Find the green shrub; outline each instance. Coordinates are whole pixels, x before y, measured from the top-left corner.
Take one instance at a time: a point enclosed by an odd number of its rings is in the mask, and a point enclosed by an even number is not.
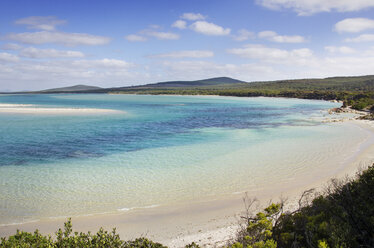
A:
[[[64,223],[64,230],[60,229],[56,232],[56,239],[52,239],[51,236],[45,236],[40,234],[37,229],[34,233],[22,232],[18,231],[15,235],[10,236],[8,239],[4,238],[1,239],[0,248],[14,248],[18,247],[25,248],[33,247],[42,248],[68,248],[72,247],[81,248],[97,248],[101,247],[114,248],[165,248],[167,247],[144,238],[139,238],[132,241],[122,241],[114,228],[111,232],[106,231],[101,228],[96,234],[74,232],[73,234],[71,219]]]

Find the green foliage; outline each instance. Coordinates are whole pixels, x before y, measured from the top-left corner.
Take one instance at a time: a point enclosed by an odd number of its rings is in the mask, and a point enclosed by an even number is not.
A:
[[[4,248],[23,247],[21,248],[36,247],[44,248],[55,247],[54,242],[51,238],[50,236],[44,236],[40,234],[37,229],[34,233],[23,232],[18,230],[17,230],[16,234],[12,236],[11,235],[8,239],[2,238],[1,240],[0,247]]]
[[[96,234],[73,232],[70,218],[64,225],[64,230],[60,229],[56,232],[56,239],[54,240],[49,236],[42,236],[37,230],[33,233],[23,232],[18,231],[15,235],[9,237],[8,239],[2,238],[0,245],[1,248],[13,248],[18,247],[27,248],[31,247],[46,248],[68,248],[72,247],[83,248],[87,247],[90,248],[106,247],[111,248],[166,248],[162,245],[151,241],[145,238],[139,238],[132,241],[122,241],[114,228],[111,233],[106,231],[101,228]]]
[[[266,247],[307,247],[330,248],[374,247],[374,165],[360,173],[357,179],[346,179],[345,182],[333,180],[324,195],[313,196],[311,191],[307,192],[299,201],[300,206],[296,211],[283,213],[282,210],[282,205],[274,203],[252,217],[245,217],[247,223],[244,231],[239,232],[236,242],[229,247],[233,248],[252,247],[250,248]]]
[[[234,243],[231,247],[232,248],[246,247],[251,248],[271,248],[276,247],[276,241],[272,239],[272,233],[274,221],[278,218],[282,210],[281,204],[276,204],[272,203],[271,205],[265,208],[263,212],[259,212],[254,216],[249,216],[245,218],[247,223],[246,224],[246,229],[241,231],[238,237],[238,242]]]
[[[374,166],[370,166],[366,171],[362,172],[356,180],[349,180],[344,183],[343,182],[333,181],[327,190],[327,194],[316,197],[309,205],[302,207],[293,213],[282,214],[273,229],[273,237],[278,243],[278,247],[348,247],[374,247]]]
[[[199,248],[200,246],[194,242],[192,242],[192,243],[185,246],[185,248]]]

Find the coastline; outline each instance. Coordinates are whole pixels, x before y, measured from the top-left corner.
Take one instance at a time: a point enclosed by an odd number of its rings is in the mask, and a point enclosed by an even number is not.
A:
[[[245,209],[242,200],[244,193],[228,195],[222,199],[184,204],[179,204],[167,206],[152,206],[148,208],[138,208],[120,212],[77,217],[72,218],[74,231],[97,231],[101,226],[108,231],[115,226],[122,239],[131,239],[143,236],[172,247],[181,247],[193,241],[201,245],[214,246],[219,244],[223,245],[227,240],[233,238],[237,229],[240,213]],[[341,166],[339,168],[324,166],[324,171],[315,171],[324,176],[317,178],[311,183],[305,184],[301,178],[287,187],[270,190],[262,190],[251,192],[249,196],[258,198],[262,204],[266,204],[271,199],[277,201],[281,196],[288,198],[288,205],[290,209],[303,191],[312,188],[322,189],[331,178],[330,174],[337,178],[341,178],[347,175],[352,177],[360,167],[368,165],[374,161],[374,143],[371,139],[361,144],[359,150]],[[52,218],[26,223],[0,226],[0,236],[6,236],[14,234],[17,229],[28,231],[39,229],[42,233],[51,234],[61,227],[66,218]],[[362,128],[374,135],[374,123],[363,120],[352,120],[344,122]]]

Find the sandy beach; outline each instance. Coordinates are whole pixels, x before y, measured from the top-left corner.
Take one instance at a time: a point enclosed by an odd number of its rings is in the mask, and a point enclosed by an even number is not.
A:
[[[48,108],[40,106],[29,104],[0,104],[0,113],[15,114],[39,114],[62,115],[67,114],[71,115],[80,114],[108,114],[125,113],[124,111],[108,109],[81,108]]]
[[[72,217],[74,231],[97,231],[101,226],[110,231],[115,226],[122,239],[131,239],[143,236],[172,247],[181,247],[193,241],[207,247],[212,247],[224,244],[235,236],[241,214],[244,209],[243,198],[245,193],[238,193],[225,196],[219,199],[184,204],[134,209],[115,213]],[[374,140],[368,138],[352,156],[343,159],[338,167],[323,165],[318,165],[315,172],[302,178],[297,178],[286,183],[275,183],[271,187],[248,192],[249,197],[256,197],[264,207],[270,200],[277,201],[282,197],[287,198],[288,205],[291,209],[302,192],[313,187],[321,191],[331,178],[342,178],[346,176],[354,176],[357,171],[373,163],[374,159]],[[0,226],[0,237],[14,234],[17,229],[28,231],[39,229],[42,233],[53,234],[58,228],[62,226],[67,217],[45,219],[34,222]],[[362,120],[351,120],[344,122],[366,130],[372,134],[374,133],[374,122]],[[340,122],[333,125],[340,125]]]

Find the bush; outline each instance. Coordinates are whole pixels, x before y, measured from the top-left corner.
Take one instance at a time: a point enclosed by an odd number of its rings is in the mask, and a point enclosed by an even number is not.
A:
[[[117,248],[165,248],[167,247],[144,238],[139,238],[132,241],[122,241],[114,228],[111,232],[106,231],[101,228],[96,234],[74,232],[73,235],[71,219],[64,223],[64,230],[59,229],[56,233],[56,240],[52,239],[51,236],[43,236],[37,230],[33,233],[17,231],[15,235],[9,237],[8,239],[4,238],[1,239],[0,248],[13,248],[18,247],[27,248],[31,247],[46,248],[68,248],[72,247],[83,248],[96,248],[100,247]]]
[[[374,247],[374,165],[360,173],[356,179],[347,179],[343,181],[332,180],[329,186],[324,194],[317,194],[311,190],[305,192],[299,201],[299,207],[296,211],[283,213],[282,208],[282,204],[272,204],[254,216],[244,216],[246,223],[246,228],[239,232],[236,242],[230,247],[298,247],[339,248],[362,247]]]

